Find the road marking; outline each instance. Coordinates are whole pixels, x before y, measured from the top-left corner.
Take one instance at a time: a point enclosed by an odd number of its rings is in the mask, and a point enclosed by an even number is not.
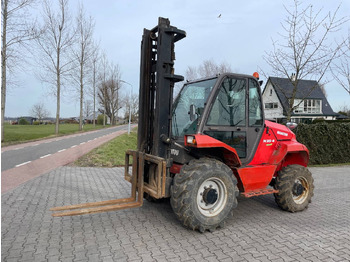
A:
[[[82,145],[86,143],[87,142],[84,142],[80,143],[80,145]]]
[[[71,148],[73,148],[77,146],[78,145],[75,145],[71,146]]]
[[[31,145],[34,146],[38,146],[40,144],[33,144],[35,145]]]
[[[40,157],[42,159],[43,158],[45,158],[52,155],[50,154],[45,155]]]
[[[57,152],[62,152],[66,150],[67,149],[62,149]]]
[[[15,167],[19,167],[27,164],[31,162],[32,161],[29,161],[22,163],[15,166]]]
[[[23,147],[18,147],[20,148],[16,148],[13,150],[17,150],[25,148]]]

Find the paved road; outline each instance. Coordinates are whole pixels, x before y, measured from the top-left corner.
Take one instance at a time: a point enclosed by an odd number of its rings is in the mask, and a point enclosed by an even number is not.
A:
[[[2,151],[1,160],[1,172],[12,168],[17,167],[24,165],[41,158],[45,158],[55,153],[64,151],[65,150],[91,141],[105,135],[121,130],[127,130],[127,125],[104,129],[98,130],[93,132],[89,132],[72,135],[68,136],[60,137],[53,139],[44,140],[28,144],[20,144],[16,146],[13,146],[7,150],[5,147]]]
[[[297,213],[290,213],[280,210],[275,203],[272,194],[249,199],[239,198],[239,203],[232,219],[228,221],[226,227],[213,233],[207,232],[203,234],[186,229],[177,221],[168,202],[158,204],[145,202],[142,208],[90,215],[58,218],[51,217],[49,207],[124,197],[129,195],[130,185],[123,180],[123,169],[79,168],[64,166],[38,177],[2,195],[2,234],[1,251],[2,261],[154,261],[282,261],[350,261],[350,167],[309,168],[315,177],[315,194],[312,202],[307,210]]]

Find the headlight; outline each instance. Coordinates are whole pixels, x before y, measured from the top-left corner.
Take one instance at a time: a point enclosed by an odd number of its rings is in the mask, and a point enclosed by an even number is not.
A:
[[[196,145],[196,140],[194,136],[187,136],[186,139],[187,144],[194,145]]]

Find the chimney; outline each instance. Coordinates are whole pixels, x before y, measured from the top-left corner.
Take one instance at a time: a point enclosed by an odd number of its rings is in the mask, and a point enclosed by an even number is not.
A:
[[[296,77],[295,73],[292,73],[291,77],[291,81],[294,82],[296,81]]]

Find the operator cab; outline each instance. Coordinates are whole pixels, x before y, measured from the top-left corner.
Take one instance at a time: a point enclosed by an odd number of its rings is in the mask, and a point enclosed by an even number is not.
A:
[[[254,76],[226,73],[213,77],[190,82],[184,85],[176,99],[173,106],[172,125],[172,136],[174,140],[183,145],[185,135],[203,134],[209,136],[226,144],[235,149],[242,163],[248,163],[254,155],[264,129],[264,116],[259,82]],[[174,161],[178,162],[175,156]],[[180,163],[184,161],[178,160]]]

